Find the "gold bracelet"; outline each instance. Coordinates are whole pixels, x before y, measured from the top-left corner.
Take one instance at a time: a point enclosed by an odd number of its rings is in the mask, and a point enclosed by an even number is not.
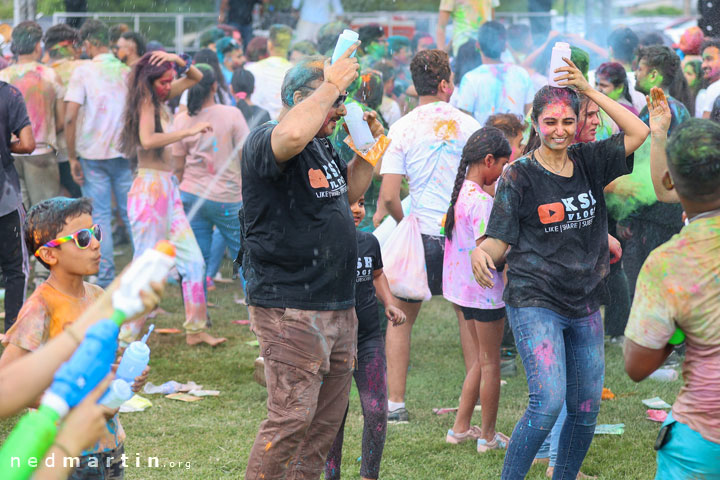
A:
[[[55,442],[54,445],[56,447],[63,452],[64,456],[68,458],[73,458],[77,456],[71,454],[68,449],[58,442]]]
[[[72,326],[70,326],[64,330],[72,339],[76,341],[77,344],[80,345],[82,341],[80,337],[77,333]]]

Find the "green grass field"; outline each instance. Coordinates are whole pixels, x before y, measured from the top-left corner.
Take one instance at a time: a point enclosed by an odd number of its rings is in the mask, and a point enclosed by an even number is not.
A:
[[[125,452],[129,456],[126,479],[237,479],[243,477],[248,455],[258,427],[265,414],[266,391],[252,380],[252,365],[259,348],[246,344],[255,339],[248,326],[232,324],[232,320],[247,319],[247,308],[234,302],[237,285],[218,284],[218,289],[208,295],[217,308],[212,308],[213,334],[228,337],[228,342],[218,348],[185,346],[184,335],[153,335],[149,342],[152,351],[150,381],[157,384],[172,380],[183,382],[192,380],[208,389],[221,390],[220,397],[206,397],[197,402],[188,403],[167,399],[159,395],[145,395],[154,405],[144,412],[121,414],[121,420],[127,433]],[[500,474],[504,453],[477,454],[472,443],[448,446],[443,438],[453,422],[453,415],[435,416],[432,407],[456,406],[464,376],[464,370],[455,315],[447,302],[436,298],[423,307],[414,332],[408,384],[407,406],[411,415],[410,425],[389,425],[380,478],[404,480],[496,479]],[[652,447],[660,424],[646,420],[642,399],[658,396],[672,404],[682,382],[662,383],[650,380],[635,385],[624,373],[620,347],[607,345],[606,384],[618,397],[603,403],[598,423],[624,423],[626,428],[623,436],[596,436],[585,461],[583,471],[603,479],[652,479],[655,472],[655,457]],[[497,429],[509,435],[527,404],[527,386],[520,366],[520,373],[503,385]],[[353,387],[345,436],[343,478],[358,478],[362,417],[357,393]],[[156,327],[181,327],[184,317],[179,288],[171,285],[161,306],[171,314],[156,318]],[[0,438],[4,438],[18,419],[14,418],[0,422]],[[544,479],[544,467],[536,466],[530,472],[529,479]],[[147,457],[158,457],[159,467],[147,468]],[[228,262],[224,267],[225,276],[230,276]],[[481,422],[477,413],[473,423]],[[138,457],[142,467],[134,466]]]

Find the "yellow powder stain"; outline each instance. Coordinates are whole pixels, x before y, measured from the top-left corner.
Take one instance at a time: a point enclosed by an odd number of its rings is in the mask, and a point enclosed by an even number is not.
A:
[[[511,97],[509,96],[507,97],[510,101],[510,103],[511,101],[513,105],[516,105],[517,104],[515,100]]]
[[[436,136],[437,137],[443,140],[453,140],[457,138],[458,134],[458,123],[454,120],[439,120],[435,122],[433,129]]]
[[[268,442],[266,445],[265,450],[266,452],[270,449],[272,448],[272,442]]]

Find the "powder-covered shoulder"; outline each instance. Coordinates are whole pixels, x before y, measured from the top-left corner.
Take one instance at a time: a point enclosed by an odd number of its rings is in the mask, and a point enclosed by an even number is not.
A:
[[[86,294],[89,298],[95,299],[99,297],[104,293],[104,289],[97,285],[86,282],[84,283]]]

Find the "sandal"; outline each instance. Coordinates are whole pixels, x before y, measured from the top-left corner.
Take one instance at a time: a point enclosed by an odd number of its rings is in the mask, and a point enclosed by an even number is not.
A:
[[[480,438],[477,441],[477,449],[478,453],[484,453],[491,450],[506,449],[509,442],[509,437],[497,431],[492,441],[488,442],[484,439]]]
[[[481,431],[480,427],[476,426],[472,426],[465,432],[461,433],[457,433],[450,429],[447,434],[446,439],[447,443],[455,444],[459,444],[469,440],[475,440],[479,439],[481,435]]]

